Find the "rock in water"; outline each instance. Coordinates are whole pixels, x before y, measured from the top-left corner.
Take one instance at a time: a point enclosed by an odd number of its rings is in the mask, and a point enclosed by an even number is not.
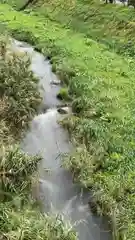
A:
[[[69,107],[60,107],[62,108],[58,108],[57,111],[61,114],[71,114],[72,112],[71,108]]]
[[[53,85],[60,85],[61,81],[60,83],[60,80],[54,80],[50,83]]]
[[[61,114],[67,114],[68,112],[63,108],[58,108],[57,111]]]

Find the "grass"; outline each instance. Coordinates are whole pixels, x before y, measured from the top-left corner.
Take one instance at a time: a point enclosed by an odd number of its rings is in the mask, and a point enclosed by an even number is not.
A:
[[[21,9],[19,8],[23,6],[22,5],[26,3],[28,1],[26,0],[21,1],[23,0],[1,0],[0,2],[2,3],[6,3],[17,9]]]
[[[30,59],[26,56],[24,61],[21,55],[19,57],[19,53],[15,52],[7,55],[5,51],[9,51],[8,50],[4,42],[1,39],[0,46],[0,51],[1,55],[0,64],[0,85],[2,106],[1,110],[1,114],[8,125],[14,133],[18,132],[18,128],[25,128],[31,118],[36,112],[41,99],[37,90],[37,84],[38,80],[33,76],[32,72],[28,70],[30,63]]]
[[[112,221],[113,235],[115,239],[119,240],[123,239],[130,240],[134,240],[135,231],[134,216],[135,208],[134,183],[135,169],[134,152],[135,148],[134,133],[134,128],[135,122],[134,118],[135,92],[135,83],[134,85],[135,73],[134,60],[128,56],[124,58],[112,51],[108,51],[108,47],[85,36],[87,35],[63,26],[63,24],[57,23],[49,18],[32,12],[28,15],[14,11],[8,5],[0,5],[0,21],[4,23],[7,29],[17,38],[28,41],[48,56],[50,56],[55,67],[56,72],[68,85],[68,93],[73,98],[72,107],[75,114],[74,116],[64,121],[63,124],[69,131],[77,146],[76,151],[67,158],[66,167],[72,169],[76,180],[88,187],[92,188],[95,197],[95,201],[100,205],[100,213],[108,215]],[[119,42],[122,36],[119,35]],[[123,39],[127,39],[124,34]],[[97,39],[99,38],[97,32]]]
[[[27,195],[29,190],[30,191],[31,191],[30,186],[31,188],[31,183],[32,177],[31,179],[32,174],[36,171],[38,160],[39,162],[40,158],[36,156],[32,158],[30,155],[30,157],[19,150],[19,147],[15,145],[5,148],[4,145],[1,149],[0,170],[1,180],[0,180],[1,198],[2,199],[7,201],[9,199],[13,199],[14,195],[18,194],[24,198],[25,194]]]
[[[13,240],[14,239],[19,239],[40,240],[38,239],[48,240],[53,239],[51,240],[61,239],[70,240],[68,239],[74,240],[74,233],[70,230],[71,226],[67,224],[65,227],[63,224],[63,220],[61,216],[55,217],[56,216],[41,215],[34,206],[35,205],[31,203],[31,205],[27,203],[26,206],[20,209],[19,199],[16,199],[16,204],[12,203],[13,206],[11,211],[11,203],[4,204],[0,206],[1,220],[2,220],[0,224],[0,231],[5,232],[6,232],[3,237],[7,239]]]
[[[135,51],[135,38],[134,34],[135,28],[135,18],[134,9],[133,9],[117,5],[107,4],[107,5],[97,0],[93,1],[94,0],[74,0],[70,1],[58,0],[38,0],[36,4],[31,6],[27,11],[35,10],[33,14],[38,16],[42,16],[41,15],[59,23],[63,26],[67,28],[73,29],[73,31],[83,33],[88,39],[90,38],[99,42],[107,45],[108,49],[115,51],[120,54],[122,54],[134,57]],[[18,0],[17,3],[21,0]]]
[[[29,58],[25,54],[21,55],[15,50],[11,50],[11,39],[6,35],[1,35],[0,42],[0,111],[1,119],[0,117],[1,130],[0,134],[1,136],[1,140],[4,144],[8,139],[20,137],[21,133],[25,130],[28,125],[28,123],[32,118],[35,114],[41,101],[41,97],[37,91],[37,87],[38,79],[37,80],[29,69],[30,62]]]
[[[57,95],[57,98],[61,100],[67,101],[71,100],[70,95],[69,97],[68,89],[66,87],[62,87]]]
[[[37,178],[36,177],[37,163],[41,160],[40,156],[29,156],[20,150],[19,145],[19,141],[24,131],[35,114],[41,101],[41,98],[37,89],[38,80],[29,69],[30,63],[30,59],[23,52],[23,54],[11,48],[11,40],[7,35],[3,35],[3,30],[0,39],[0,239],[16,240],[21,239],[28,239],[53,240],[60,239],[75,240],[76,236],[70,224],[64,222],[61,216],[52,215],[44,215],[40,213],[35,200],[32,200],[32,187],[36,187]]]

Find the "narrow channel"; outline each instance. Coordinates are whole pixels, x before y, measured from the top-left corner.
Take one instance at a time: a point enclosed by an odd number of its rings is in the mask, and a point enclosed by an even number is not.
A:
[[[67,114],[60,114],[56,108],[62,103],[56,98],[57,94],[61,86],[55,83],[60,81],[52,71],[50,62],[41,54],[35,51],[33,47],[25,43],[14,40],[13,43],[13,47],[19,51],[28,53],[31,59],[31,69],[35,75],[39,78],[39,90],[43,99],[42,105],[47,109],[45,113],[40,111],[38,115],[34,117],[29,130],[22,142],[21,147],[24,151],[31,155],[34,155],[40,153],[42,157],[42,160],[39,166],[39,197],[42,202],[44,212],[62,214],[64,218],[71,221],[71,223],[78,233],[79,239],[82,240],[111,240],[111,234],[103,217],[95,216],[90,211],[88,204],[90,197],[90,192],[73,182],[71,173],[61,167],[62,163],[62,154],[68,153],[72,151],[73,147],[69,140],[68,133],[59,125],[58,121],[70,114],[70,108],[65,108]],[[49,168],[49,172],[45,170]]]

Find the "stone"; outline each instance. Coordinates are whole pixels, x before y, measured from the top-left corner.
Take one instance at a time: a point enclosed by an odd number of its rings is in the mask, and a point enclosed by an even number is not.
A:
[[[68,113],[65,109],[61,108],[58,108],[57,111],[61,114],[67,114]]]
[[[61,114],[67,114],[71,113],[71,109],[68,107],[64,107],[62,108],[58,108],[57,111]]]
[[[52,80],[51,83],[53,85],[60,85],[61,81],[60,83],[60,80]]]

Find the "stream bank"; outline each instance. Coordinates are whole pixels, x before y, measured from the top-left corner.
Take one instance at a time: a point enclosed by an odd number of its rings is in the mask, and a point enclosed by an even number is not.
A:
[[[56,108],[62,103],[56,97],[60,87],[59,85],[52,84],[53,80],[57,81],[55,74],[52,73],[49,61],[41,54],[34,51],[34,48],[25,43],[14,41],[14,48],[28,53],[31,59],[31,69],[35,75],[39,78],[39,90],[43,99],[43,105],[48,110],[44,113],[41,113],[36,116],[31,123],[30,129],[26,134],[21,146],[22,150],[30,155],[41,154],[43,159],[39,167],[39,197],[42,202],[44,212],[55,212],[63,215],[65,219],[70,220],[72,224],[79,234],[79,239],[86,240],[90,239],[91,240],[96,239],[107,240],[111,239],[111,235],[108,229],[108,227],[103,218],[94,215],[90,212],[88,204],[90,197],[90,193],[87,189],[83,189],[77,184],[73,183],[72,174],[61,167],[62,163],[62,155],[72,151],[73,147],[69,139],[68,134],[58,123],[58,121],[70,114],[70,109],[66,107],[67,114],[60,114]],[[46,171],[47,168],[49,172]]]
[[[135,150],[134,137],[134,116],[135,86],[134,82],[135,76],[134,61],[128,56],[134,56],[134,15],[133,11],[126,8],[120,8],[114,5],[103,7],[97,3],[85,4],[83,0],[80,6],[79,0],[75,9],[66,7],[64,13],[62,8],[58,7],[58,13],[63,12],[64,17],[59,24],[54,21],[54,16],[51,11],[52,20],[47,16],[42,16],[40,10],[38,15],[30,14],[26,14],[22,12],[17,12],[7,5],[0,4],[1,15],[0,16],[1,22],[6,27],[3,27],[11,32],[16,39],[27,41],[36,46],[41,50],[44,55],[52,56],[53,62],[56,66],[57,73],[60,71],[70,78],[69,90],[75,101],[81,108],[77,122],[69,122],[68,128],[77,141],[81,139],[87,143],[91,153],[93,162],[87,160],[89,158],[82,158],[80,163],[78,158],[69,163],[70,167],[75,166],[80,167],[80,174],[77,179],[88,186],[93,186],[95,196],[98,201],[102,203],[104,214],[108,215],[114,224],[114,228],[117,238],[123,239],[134,240],[135,232],[134,221],[135,203],[135,197],[133,193],[134,185],[134,154]],[[74,32],[72,26],[66,27],[64,20],[68,20],[68,15],[72,25],[73,19],[67,12],[71,9],[77,28]],[[93,14],[93,9],[95,13],[93,18],[89,18],[86,25],[83,17]],[[78,11],[81,9],[82,21],[79,21],[80,16]],[[125,57],[118,55],[121,54],[120,48],[124,53]],[[84,38],[88,34],[90,33],[88,39]],[[125,31],[122,30],[127,22]],[[85,34],[85,36],[81,34],[82,30]],[[101,15],[102,21],[98,20]],[[114,53],[116,49],[119,54]],[[124,22],[123,19],[123,9],[124,11]],[[75,72],[75,76],[70,75]],[[130,39],[129,45],[126,45]],[[98,162],[101,167],[97,166]],[[109,48],[107,47],[109,42]]]

